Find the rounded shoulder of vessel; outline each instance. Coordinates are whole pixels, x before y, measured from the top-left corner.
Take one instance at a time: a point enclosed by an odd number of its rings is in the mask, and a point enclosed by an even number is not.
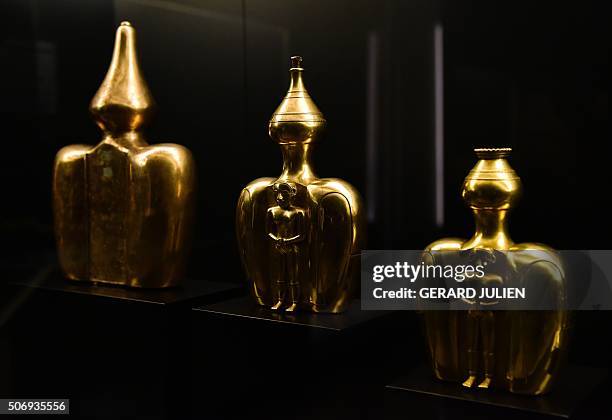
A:
[[[443,238],[435,241],[429,244],[425,249],[425,251],[452,251],[461,250],[464,242],[465,244],[465,239],[459,238],[452,237],[448,238]]]
[[[557,251],[551,247],[545,244],[534,242],[527,242],[525,243],[514,244],[510,249],[512,251],[530,251],[528,250],[549,252],[553,254],[557,254]]]
[[[346,181],[338,178],[321,178],[310,183],[307,187],[311,194],[316,195],[323,195],[334,192],[342,194],[348,199],[353,199],[361,202],[361,197],[359,191]]]
[[[258,191],[264,190],[275,182],[275,178],[271,177],[262,177],[256,179],[252,181],[243,188],[248,191],[252,194]]]
[[[519,255],[526,256],[533,260],[548,261],[560,267],[562,264],[561,254],[550,246],[540,243],[521,243],[511,246],[510,251]]]
[[[82,159],[88,152],[92,150],[92,146],[88,145],[77,144],[73,145],[66,146],[62,148],[57,152],[56,157],[56,163],[69,162]]]
[[[331,194],[340,194],[348,202],[353,214],[359,214],[363,205],[363,201],[358,190],[349,183],[341,179],[335,178],[322,178],[311,182],[307,187],[310,197],[316,202],[318,202]]]
[[[540,280],[543,278],[548,282],[563,284],[565,276],[565,270],[563,260],[560,253],[547,245],[539,243],[521,243],[514,246],[510,249],[512,258],[517,266],[525,273],[529,273],[528,278],[532,280]],[[537,277],[542,274],[544,277]]]
[[[190,165],[193,160],[193,156],[190,150],[184,146],[178,144],[168,143],[160,143],[162,144],[149,145],[138,149],[134,156],[135,161],[143,163],[152,160],[161,160],[173,163],[178,166]]]

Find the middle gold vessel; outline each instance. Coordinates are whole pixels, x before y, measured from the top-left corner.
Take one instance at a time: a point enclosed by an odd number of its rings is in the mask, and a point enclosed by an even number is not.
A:
[[[269,136],[282,147],[283,169],[278,178],[258,178],[243,189],[237,205],[236,224],[239,249],[252,293],[258,304],[280,311],[294,312],[299,309],[321,312],[337,313],[345,310],[350,301],[358,276],[359,253],[364,239],[361,198],[353,187],[341,179],[329,178],[321,179],[316,176],[310,162],[312,147],[324,128],[326,121],[304,87],[302,61],[301,57],[292,57],[289,91],[269,121]]]

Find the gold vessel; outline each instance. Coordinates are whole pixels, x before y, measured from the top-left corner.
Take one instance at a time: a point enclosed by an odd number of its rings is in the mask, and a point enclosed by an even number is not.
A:
[[[486,310],[486,302],[477,309],[464,311],[423,311],[425,332],[435,375],[438,379],[459,382],[468,387],[504,389],[514,393],[537,395],[548,391],[557,375],[567,343],[568,318],[565,310],[531,311],[500,311]],[[472,255],[499,255],[504,261],[505,269],[517,273],[527,269],[531,271],[528,280],[535,278],[545,282],[552,299],[561,303],[566,297],[566,286],[562,263],[558,254],[553,249],[538,243],[514,243],[509,236],[507,225],[509,212],[515,205],[521,193],[521,181],[506,159],[512,149],[497,149],[475,149],[479,160],[465,180],[462,189],[462,197],[474,214],[476,229],[471,239],[446,238],[434,242],[427,247],[427,251],[453,251],[468,251]],[[503,277],[487,274],[480,282],[504,282]]]
[[[142,131],[152,117],[155,103],[140,70],[137,56],[135,30],[128,22],[123,22],[117,30],[113,55],[110,67],[102,84],[90,104],[90,112],[103,133],[102,141],[97,146],[73,145],[62,148],[56,156],[53,173],[53,200],[57,246],[60,264],[67,277],[72,280],[99,282],[137,287],[158,288],[176,285],[180,281],[188,250],[194,209],[196,175],[192,155],[186,148],[173,144],[148,145]]]
[[[251,290],[257,303],[273,310],[291,312],[301,309],[317,312],[337,313],[345,310],[350,301],[358,276],[359,253],[364,239],[361,198],[356,190],[343,180],[331,178],[317,179],[310,162],[311,149],[325,127],[325,119],[304,87],[302,61],[301,57],[292,57],[291,62],[289,91],[269,121],[269,136],[280,145],[283,157],[283,169],[279,178],[260,178],[250,183],[241,193],[237,207],[236,221],[239,249]]]

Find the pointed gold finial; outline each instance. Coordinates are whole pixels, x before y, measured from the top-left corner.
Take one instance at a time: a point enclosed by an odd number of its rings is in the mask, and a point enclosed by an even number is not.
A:
[[[325,122],[323,115],[309,95],[304,85],[302,76],[303,72],[301,56],[291,56],[290,81],[290,85],[287,94],[272,116],[269,123],[269,134],[276,141],[280,143],[308,143],[314,141],[319,133],[323,129]]]
[[[99,126],[104,130],[115,132],[120,132],[137,130],[148,122],[155,107],[155,103],[142,74],[139,64],[136,47],[136,32],[129,22],[125,21],[120,24],[117,30],[112,60],[105,78],[90,104],[90,111]]]

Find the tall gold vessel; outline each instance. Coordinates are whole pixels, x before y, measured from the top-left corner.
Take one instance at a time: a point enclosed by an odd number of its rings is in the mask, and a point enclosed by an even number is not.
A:
[[[291,312],[302,309],[318,312],[338,313],[346,309],[357,282],[359,254],[364,238],[364,226],[362,220],[362,201],[357,191],[343,180],[331,178],[320,179],[315,175],[310,160],[312,148],[325,126],[325,119],[304,87],[302,61],[301,57],[292,57],[289,91],[269,121],[269,136],[280,145],[283,157],[283,170],[278,178],[259,178],[244,188],[238,201],[236,219],[237,237],[242,260],[254,297],[259,304],[274,310]]]
[[[90,112],[103,133],[102,141],[97,146],[73,145],[62,148],[56,156],[53,173],[53,200],[57,246],[61,267],[69,279],[107,283],[137,287],[158,288],[176,285],[181,277],[187,254],[193,218],[196,174],[191,153],[184,147],[173,144],[148,145],[142,131],[152,117],[155,103],[140,70],[137,56],[135,30],[128,22],[123,22],[117,30],[112,60],[104,81],[90,104]]]
[[[465,311],[424,311],[425,332],[436,378],[462,383],[466,387],[488,388],[493,387],[516,393],[535,395],[547,392],[557,375],[567,341],[568,318],[566,311],[498,311],[486,310],[487,306],[485,301],[478,309]],[[546,284],[553,300],[561,303],[566,297],[565,277],[559,256],[553,249],[538,243],[514,243],[509,235],[507,225],[509,212],[515,205],[521,193],[521,181],[506,159],[511,149],[497,149],[475,149],[479,161],[465,179],[462,190],[462,197],[474,214],[476,229],[471,239],[446,238],[434,242],[426,248],[431,251],[468,251],[472,255],[479,253],[503,259],[507,269],[516,273],[529,269],[531,274],[527,280],[536,278]],[[502,277],[487,274],[480,282],[504,282]]]

